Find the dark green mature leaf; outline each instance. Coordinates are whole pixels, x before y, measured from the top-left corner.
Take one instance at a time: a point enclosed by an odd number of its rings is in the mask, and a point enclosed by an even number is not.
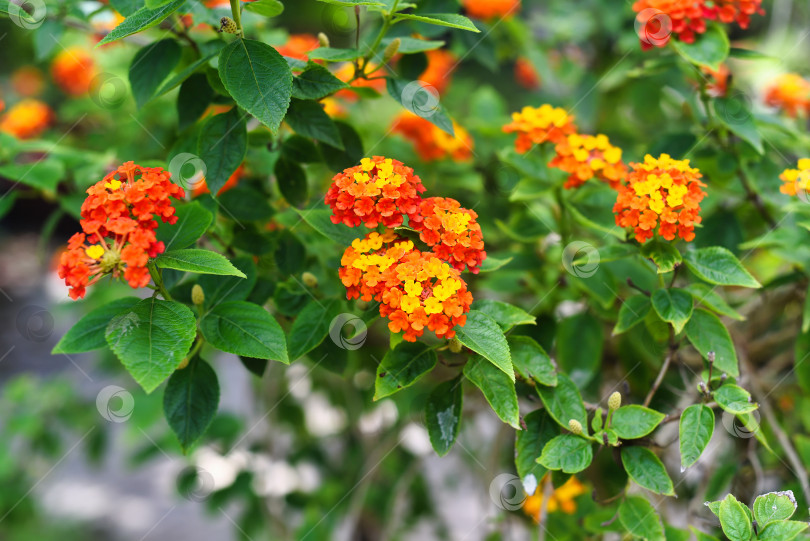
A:
[[[665,541],[664,529],[659,516],[655,508],[644,497],[631,495],[624,498],[619,507],[618,514],[620,523],[634,536],[649,541]]]
[[[305,355],[318,346],[329,333],[331,322],[340,314],[342,305],[341,301],[333,298],[320,301],[314,299],[297,315],[289,332],[288,339],[289,358],[294,361]]]
[[[694,347],[706,358],[710,352],[715,352],[715,359],[714,366],[723,372],[735,377],[739,375],[738,361],[732,340],[726,328],[718,317],[704,309],[696,309],[685,329],[687,337]]]
[[[232,276],[245,277],[244,273],[236,268],[223,256],[215,252],[199,249],[180,249],[162,253],[155,259],[155,263],[158,268],[164,268],[196,273],[201,274],[210,274]]]
[[[256,41],[238,38],[220,51],[218,69],[222,83],[240,107],[251,114],[276,133],[288,109],[292,92],[292,74],[286,61],[272,46]]]
[[[487,401],[501,420],[518,430],[521,430],[518,401],[514,383],[507,375],[481,356],[473,356],[468,361],[463,370],[464,376],[482,391]]]
[[[555,339],[557,354],[556,359],[561,370],[565,372],[577,386],[583,387],[588,384],[596,373],[601,360],[604,343],[604,338],[600,322],[593,316],[587,312],[582,313],[563,319],[557,326]]]
[[[335,125],[337,126],[344,149],[344,151],[326,144],[319,145],[320,150],[324,161],[333,171],[340,171],[346,168],[356,165],[364,155],[363,143],[357,131],[348,123],[339,121],[334,121]]]
[[[203,435],[214,417],[218,408],[220,392],[217,376],[209,364],[198,358],[194,358],[185,369],[175,371],[170,378],[165,389],[163,403],[164,413],[169,425],[178,438],[182,448],[186,451]]]
[[[168,38],[153,44],[147,45],[140,49],[133,59],[129,69],[129,79],[133,94],[138,108],[143,107],[154,95],[160,85],[173,70],[181,58],[181,49],[179,45],[174,39]]]
[[[450,135],[455,135],[452,121],[446,114],[440,102],[440,98],[437,91],[431,86],[420,81],[409,81],[388,77],[387,82],[387,92],[407,110],[429,121]]]
[[[172,0],[171,2],[155,9],[151,9],[143,7],[125,18],[122,22],[102,39],[96,46],[97,47],[105,44],[145,30],[158,24],[167,18],[184,4],[187,0]]]
[[[412,385],[436,366],[438,358],[433,348],[421,342],[407,342],[403,341],[387,352],[378,366],[375,381],[375,392],[373,400],[377,400],[393,394]]]
[[[696,404],[686,408],[682,413],[679,423],[679,446],[681,458],[682,470],[694,464],[700,457],[711,439],[714,430],[715,418],[713,409],[701,404]]]
[[[687,285],[685,289],[691,293],[696,303],[702,304],[716,313],[741,321],[746,319],[730,306],[718,293],[714,288],[702,283],[695,283]]]
[[[281,156],[276,162],[274,170],[279,189],[284,197],[291,206],[300,206],[306,203],[309,197],[307,179],[304,169],[297,162]]]
[[[398,19],[407,19],[434,25],[448,27],[465,30],[472,32],[479,33],[480,31],[471,20],[464,16],[450,13],[446,14],[400,14],[396,15]]]
[[[134,297],[124,297],[105,304],[93,310],[80,319],[59,341],[52,350],[51,354],[68,354],[81,353],[106,347],[105,331],[111,320],[121,312],[137,304],[141,299]]]
[[[155,94],[156,98],[168,92],[184,82],[219,54],[218,48],[215,52],[210,53],[191,63],[165,82]],[[203,69],[200,74],[204,76]]]
[[[593,452],[591,442],[582,437],[571,434],[564,434],[554,438],[546,444],[541,455],[536,461],[550,470],[561,470],[565,473],[577,473],[587,468],[593,460]]]
[[[764,149],[762,137],[758,130],[752,113],[747,105],[743,100],[733,97],[720,97],[715,99],[715,108],[717,112],[717,117],[733,133],[752,145],[759,154],[764,154]]]
[[[447,381],[437,386],[430,395],[425,406],[425,416],[429,437],[432,445],[438,456],[445,456],[453,446],[458,434],[461,420],[463,394],[460,376],[452,380]]]
[[[721,501],[717,514],[724,534],[728,537],[730,541],[749,541],[753,534],[753,529],[749,511],[733,495],[728,494],[725,499]]]
[[[665,414],[656,411],[639,405],[629,405],[621,407],[613,412],[611,424],[611,427],[621,439],[636,439],[645,436],[654,430],[664,418]]]
[[[687,60],[699,66],[704,66],[714,70],[718,70],[720,65],[727,59],[730,51],[730,45],[728,36],[721,26],[717,24],[710,24],[707,29],[706,32],[698,36],[693,43],[688,43],[678,40],[672,40],[672,47]]]
[[[278,0],[260,0],[253,2],[244,3],[244,9],[248,11],[253,12],[266,17],[275,17],[283,13],[284,9],[284,4]]]
[[[216,195],[244,160],[247,150],[247,131],[244,116],[240,113],[238,108],[234,108],[229,111],[212,117],[204,123],[200,131],[197,147],[199,156],[205,164],[206,168],[205,181],[212,194]]]
[[[242,356],[279,361],[289,365],[285,335],[279,324],[264,308],[252,303],[241,301],[230,301],[216,305],[201,318],[200,327],[204,337],[213,346],[226,352]]]
[[[530,337],[520,336],[511,336],[507,339],[510,349],[512,361],[516,372],[526,380],[533,380],[542,385],[551,386],[557,386],[557,374],[550,358],[542,347]]]
[[[198,121],[198,120],[208,108],[215,95],[214,91],[209,84],[206,75],[202,73],[195,73],[182,83],[177,98],[178,128],[181,132]]]
[[[482,312],[470,309],[464,326],[457,329],[457,336],[460,342],[465,346],[486,358],[507,375],[513,383],[515,378],[508,344],[501,328],[492,318]]]
[[[0,176],[12,181],[16,182],[42,190],[55,191],[58,184],[65,176],[65,169],[64,165],[61,161],[54,159],[43,159],[32,164],[16,164],[12,163],[0,166]]]
[[[311,100],[292,99],[285,120],[296,133],[325,143],[340,150],[344,149],[338,128],[319,103]]]
[[[152,296],[119,313],[108,324],[105,335],[107,343],[122,362],[128,371],[147,393],[151,392],[173,373],[189,352],[196,333],[196,320],[191,310],[185,305],[176,302],[160,300]]]
[[[205,297],[205,301],[203,306],[207,309],[219,303],[226,301],[239,301],[247,298],[257,281],[257,272],[252,256],[240,256],[230,262],[245,275],[245,278],[234,276],[201,275],[196,282],[202,287]]]
[[[294,98],[306,100],[317,100],[334,93],[348,86],[346,83],[336,77],[330,70],[325,67],[313,62],[309,62],[304,70],[298,75],[294,77],[292,95]]]
[[[690,271],[703,280],[711,284],[729,286],[739,286],[753,288],[758,288],[762,285],[744,268],[739,260],[728,249],[718,246],[713,246],[688,252],[684,257],[684,261]]]
[[[266,220],[273,216],[274,212],[268,203],[266,195],[254,189],[244,186],[238,186],[222,193],[218,198],[220,204],[219,207],[221,215],[236,221],[261,221]]]
[[[472,309],[478,310],[488,315],[500,325],[504,332],[508,331],[516,325],[531,324],[535,324],[535,317],[516,306],[500,301],[484,299],[482,300],[475,300],[472,306]]]
[[[674,490],[672,482],[664,466],[660,460],[652,451],[645,447],[635,446],[626,446],[621,448],[621,459],[627,473],[631,479],[639,485],[655,493],[673,496]]]
[[[343,246],[350,245],[353,240],[360,238],[366,234],[362,231],[358,231],[357,228],[351,228],[341,223],[336,224],[331,221],[332,212],[321,201],[314,205],[310,208],[301,210],[293,208],[300,215],[302,219],[314,229],[325,237],[338,243]]]
[[[195,243],[209,228],[213,220],[213,215],[196,201],[176,206],[177,221],[174,225],[160,222],[156,232],[157,240],[164,242],[166,251],[185,248]]]
[[[761,529],[757,539],[759,541],[790,541],[798,537],[799,534],[808,528],[808,523],[799,521],[782,521],[780,522],[774,522]]]
[[[652,305],[656,312],[663,320],[672,324],[676,334],[681,332],[691,317],[693,310],[693,300],[691,296],[687,291],[676,288],[670,289],[659,289],[654,292],[652,296]]]
[[[547,469],[535,460],[540,457],[546,444],[558,434],[559,430],[557,426],[545,410],[539,409],[528,414],[523,418],[527,429],[516,432],[515,453],[515,460],[516,470],[527,493],[533,494],[532,487],[537,487]]]
[[[537,391],[545,407],[554,420],[561,426],[568,430],[570,419],[577,420],[583,426],[583,431],[587,434],[587,413],[579,391],[576,385],[565,374],[558,374],[556,387],[536,387]]]
[[[741,414],[748,413],[757,409],[758,405],[751,401],[751,395],[744,389],[734,384],[726,383],[713,392],[713,397],[720,407],[727,412],[734,414]]]
[[[612,332],[613,335],[621,334],[629,330],[645,319],[652,305],[650,298],[645,295],[636,295],[626,299],[620,307],[617,322]]]
[[[793,491],[789,491],[772,492],[758,496],[755,500],[753,507],[753,515],[760,530],[772,522],[787,520],[793,515],[797,508],[797,504]]]

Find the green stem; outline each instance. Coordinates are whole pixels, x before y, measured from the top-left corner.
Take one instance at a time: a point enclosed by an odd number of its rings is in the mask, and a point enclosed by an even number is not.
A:
[[[148,267],[150,274],[155,284],[156,290],[162,295],[165,300],[170,301],[172,300],[171,296],[165,288],[162,279],[162,275],[153,262],[149,262]]]
[[[198,353],[205,341],[203,337],[199,336],[196,342],[191,350],[187,356],[188,359],[193,359],[196,354]]]
[[[394,18],[399,1],[400,0],[394,0],[391,11],[384,14],[383,23],[381,29],[374,41],[369,50],[363,58],[363,64],[362,69],[365,70],[371,58],[373,58],[380,44],[391,26],[397,22]],[[356,72],[355,79],[359,76]]]
[[[241,20],[241,9],[240,0],[230,0],[230,4],[233,17],[233,19],[237,27],[237,35],[243,38],[243,30]]]

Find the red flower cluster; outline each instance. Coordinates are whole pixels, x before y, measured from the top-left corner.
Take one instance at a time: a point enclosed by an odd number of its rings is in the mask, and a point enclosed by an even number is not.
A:
[[[155,257],[164,251],[164,243],[157,241],[155,230],[158,225],[157,218],[172,225],[177,221],[170,197],[184,198],[184,190],[170,181],[170,173],[160,168],[145,168],[130,162],[126,162],[87,190],[88,196],[82,205],[80,222],[83,232],[75,234],[69,241],[68,250],[62,254],[58,271],[59,275],[71,289],[69,294],[72,299],[84,298],[87,286],[92,285],[108,273],[115,278],[123,277],[132,288],[145,287],[149,282],[150,276],[147,267],[148,257]]]
[[[420,195],[425,189],[419,177],[413,174],[413,169],[405,166],[399,161],[377,156],[370,158],[363,158],[360,164],[345,170],[335,176],[325,198],[325,203],[333,210],[332,223],[344,223],[350,227],[354,227],[364,223],[369,229],[381,224],[388,227],[396,227],[402,224],[404,216],[408,216],[411,222],[419,220],[417,213],[421,199]]]
[[[456,270],[463,271],[466,266],[472,273],[477,274],[486,256],[482,234],[480,226],[476,221],[477,215],[474,211],[461,207],[459,202],[452,198],[433,197],[422,200],[421,207],[422,221],[414,224],[414,228],[420,232],[420,239],[432,248],[436,256],[447,262]]]

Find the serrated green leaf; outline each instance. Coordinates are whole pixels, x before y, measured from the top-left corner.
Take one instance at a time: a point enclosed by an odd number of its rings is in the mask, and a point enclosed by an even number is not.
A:
[[[663,274],[671,272],[682,262],[682,256],[672,243],[658,240],[654,240],[644,244],[641,249],[641,255],[647,259],[651,259],[656,266],[658,274]]]
[[[295,361],[308,353],[319,345],[329,333],[331,323],[340,313],[342,303],[337,299],[327,299],[320,301],[314,299],[297,315],[289,332],[288,339],[290,360]]]
[[[530,337],[522,336],[509,336],[507,339],[514,368],[521,377],[527,380],[533,380],[542,385],[553,387],[557,385],[557,374],[551,359],[542,347]]]
[[[339,79],[334,74],[325,67],[313,62],[309,62],[301,73],[294,77],[292,95],[295,98],[305,100],[317,100],[330,95],[348,86],[347,84]]]
[[[279,361],[289,365],[285,335],[279,324],[264,308],[252,303],[241,301],[230,301],[216,305],[200,319],[200,330],[207,341],[220,350],[242,356]]]
[[[133,95],[138,108],[142,108],[155,94],[161,84],[174,69],[181,57],[181,49],[179,45],[174,39],[169,38],[142,47],[132,60],[129,70],[129,79]]]
[[[438,26],[442,26],[465,30],[477,33],[481,32],[470,19],[462,15],[449,13],[447,14],[414,14],[410,13],[406,14],[401,13],[396,16],[397,19],[406,19]]]
[[[377,400],[393,394],[412,385],[436,366],[438,358],[433,348],[421,342],[407,342],[403,341],[387,352],[378,366],[375,381],[375,392],[373,400]]]
[[[168,92],[174,88],[180,85],[201,68],[209,63],[213,58],[219,54],[219,50],[208,54],[188,65],[164,83],[155,94],[154,97],[158,97]]]
[[[201,275],[197,281],[203,290],[205,301],[203,305],[206,309],[225,301],[241,301],[247,298],[257,281],[257,272],[252,256],[240,256],[230,262],[245,275],[245,278],[237,276]]]
[[[760,530],[772,522],[777,521],[783,521],[788,519],[794,514],[797,509],[797,504],[796,499],[792,491],[788,491],[772,492],[758,496],[753,505],[753,514],[758,526]]]
[[[691,293],[696,303],[702,304],[716,313],[741,321],[746,319],[735,310],[712,288],[702,283],[694,283],[688,285],[685,289]]]
[[[499,326],[491,317],[477,310],[470,310],[467,316],[465,325],[456,329],[458,339],[462,344],[487,359],[508,376],[513,383],[515,378],[508,344],[503,332]]]
[[[142,300],[136,297],[124,297],[105,304],[93,310],[80,319],[59,341],[52,350],[51,354],[70,354],[87,352],[106,347],[105,331],[110,321],[122,311],[129,309]]]
[[[357,49],[345,49],[326,47],[320,47],[309,52],[308,57],[314,60],[325,60],[329,62],[336,62],[351,61],[360,57],[364,54]]]
[[[155,9],[150,9],[145,6],[128,16],[99,42],[96,47],[109,43],[155,26],[167,18],[184,4],[187,0],[172,0],[171,2]]]
[[[691,317],[693,310],[693,300],[691,296],[687,291],[676,288],[670,289],[659,289],[654,292],[652,296],[652,305],[658,315],[665,321],[672,324],[676,334],[681,332]]]
[[[545,407],[554,420],[561,426],[568,430],[570,419],[577,420],[583,426],[583,431],[587,433],[587,413],[579,391],[575,384],[565,374],[558,374],[556,387],[535,387]]]
[[[284,4],[278,0],[260,0],[253,2],[248,2],[244,4],[244,9],[251,12],[256,13],[265,17],[275,17],[283,13],[284,9]]]
[[[185,248],[195,243],[209,228],[213,220],[213,215],[197,202],[192,202],[177,206],[175,214],[179,220],[174,224],[160,222],[156,232],[157,240],[164,242],[166,251]]]
[[[429,121],[450,135],[455,136],[453,123],[444,110],[434,88],[420,81],[410,81],[388,77],[387,82],[387,90],[390,96],[403,106],[407,110]]]
[[[541,455],[536,461],[549,470],[560,470],[566,473],[577,473],[587,468],[593,460],[593,452],[591,442],[582,437],[570,434],[564,434],[554,438],[546,444]]]
[[[244,116],[235,107],[228,112],[212,116],[201,127],[197,144],[197,154],[206,166],[205,181],[211,193],[216,195],[242,163],[246,155],[247,149],[247,131]]]
[[[752,523],[746,508],[730,494],[721,502],[718,512],[718,517],[720,521],[723,532],[731,541],[749,541],[753,534]]]
[[[438,49],[445,45],[445,41],[433,40],[425,40],[409,37],[389,38],[384,39],[381,43],[381,49],[383,49],[389,45],[394,39],[399,39],[400,43],[397,52],[400,54],[413,54]]]
[[[485,299],[480,300],[475,300],[471,308],[482,312],[489,316],[497,322],[505,332],[518,325],[535,324],[535,317],[516,306],[500,301]]]
[[[769,524],[761,530],[757,537],[757,541],[790,541],[796,538],[799,534],[807,529],[809,525],[805,522],[795,521],[782,521],[780,522],[773,522]]]
[[[655,493],[672,496],[675,494],[672,482],[662,462],[652,451],[645,447],[635,446],[626,446],[621,449],[622,463],[629,477],[637,484]]]
[[[320,104],[311,100],[292,99],[285,120],[296,133],[320,141],[340,150],[344,148],[338,127],[326,113]]]
[[[244,273],[236,268],[223,256],[217,253],[211,251],[199,249],[180,249],[161,253],[155,260],[155,265],[159,268],[173,269],[193,273],[245,277]]]
[[[518,401],[514,383],[509,377],[487,360],[479,356],[473,356],[467,362],[463,370],[464,376],[482,391],[487,401],[501,420],[520,431],[520,421]]]
[[[164,413],[170,427],[177,437],[184,451],[188,450],[205,432],[215,415],[218,407],[220,393],[218,380],[215,372],[207,362],[197,358],[190,362],[188,366],[181,370],[176,370],[169,379],[164,395],[163,403]]]
[[[688,407],[682,412],[679,424],[679,447],[681,458],[681,470],[688,468],[698,460],[710,441],[714,430],[715,418],[713,409],[701,404],[696,404]]]
[[[621,439],[636,439],[645,436],[654,430],[664,418],[665,414],[656,411],[639,405],[629,405],[621,407],[613,412],[611,424],[611,427]]]
[[[762,285],[744,268],[739,260],[728,249],[718,246],[713,246],[688,252],[684,257],[684,261],[690,271],[703,280],[711,284],[729,286],[739,286],[753,288],[758,288]]]

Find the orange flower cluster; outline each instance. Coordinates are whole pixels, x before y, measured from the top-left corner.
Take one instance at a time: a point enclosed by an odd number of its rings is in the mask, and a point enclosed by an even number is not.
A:
[[[456,270],[463,271],[466,266],[472,273],[477,274],[486,256],[482,234],[480,226],[476,221],[477,215],[474,211],[461,207],[459,202],[452,198],[433,197],[422,200],[420,212],[423,220],[414,224],[414,229],[420,232],[420,239],[432,248],[436,256],[447,262]]]
[[[575,188],[583,184],[588,180],[595,177],[609,184],[613,189],[618,189],[622,180],[627,174],[627,167],[622,161],[622,149],[611,145],[607,136],[600,134],[596,136],[588,135],[580,135],[575,133],[570,135],[562,142],[556,145],[556,156],[549,162],[548,166],[558,168],[566,172],[570,175],[564,186],[566,188]]]
[[[395,118],[393,125],[393,131],[401,134],[413,144],[419,157],[426,162],[438,160],[448,157],[457,162],[467,161],[472,158],[473,140],[466,130],[454,122],[455,138],[427,120],[415,114],[406,111]]]
[[[515,79],[518,83],[520,85],[528,90],[536,90],[540,88],[541,84],[541,80],[537,71],[531,61],[524,57],[519,57],[516,61],[514,68]]]
[[[810,159],[806,158],[798,160],[797,169],[787,169],[780,175],[780,179],[785,183],[780,186],[780,191],[785,194],[793,196],[798,195],[802,196],[806,200],[809,189],[810,191]]]
[[[304,61],[308,61],[308,54],[312,51],[320,46],[318,38],[311,34],[291,34],[285,44],[277,47],[276,50],[282,55]]]
[[[53,111],[44,103],[34,99],[26,99],[19,102],[10,108],[0,120],[0,132],[8,133],[20,139],[27,139],[37,137],[49,127],[53,120]]]
[[[433,49],[425,52],[428,61],[426,69],[419,75],[418,80],[434,87],[438,93],[444,92],[451,81],[451,75],[458,62],[456,56],[452,53],[443,49]]]
[[[33,66],[23,66],[15,71],[11,76],[11,84],[13,89],[19,96],[26,97],[35,97],[40,95],[43,91],[45,87],[45,81],[42,72],[37,68]]]
[[[573,121],[574,117],[561,108],[555,108],[547,103],[538,108],[526,106],[519,112],[512,113],[512,122],[503,127],[504,133],[517,133],[517,138],[515,144],[516,150],[521,153],[529,151],[534,145],[544,143],[548,141],[559,143],[563,142],[566,136],[576,132],[576,127]]]
[[[562,485],[556,488],[551,494],[546,505],[546,509],[550,513],[561,511],[566,514],[572,514],[576,512],[577,506],[575,499],[579,496],[586,493],[586,488],[577,478],[572,476]],[[545,483],[545,477],[539,484],[540,486],[534,495],[529,496],[523,503],[523,510],[528,516],[532,517],[535,522],[539,522],[540,514],[544,499],[542,486],[543,487]]]
[[[701,188],[706,185],[700,180],[702,176],[698,169],[690,167],[689,160],[675,160],[665,153],[658,158],[647,155],[643,163],[630,163],[633,169],[620,189],[613,209],[616,216],[616,224],[621,227],[634,227],[636,241],[642,243],[653,237],[656,227],[660,235],[667,240],[673,240],[676,235],[687,241],[694,240],[694,225],[702,222],[699,214],[701,201],[707,193]]]
[[[64,50],[56,56],[51,65],[51,74],[57,85],[67,94],[73,96],[79,96],[87,93],[96,74],[95,64],[91,56],[84,49],[77,47],[73,47]]]
[[[750,17],[755,14],[764,15],[765,12],[761,5],[763,0],[712,0],[713,8],[710,12],[709,18],[716,18],[725,23],[737,22],[741,28],[746,29],[750,23]]]
[[[70,289],[69,296],[74,299],[83,298],[87,288],[109,273],[114,278],[123,277],[132,288],[144,287],[149,283],[150,275],[147,267],[148,257],[155,257],[164,251],[164,244],[156,239],[155,230],[158,226],[157,217],[164,222],[173,224],[177,221],[170,197],[184,198],[184,190],[170,181],[170,173],[160,168],[145,168],[130,162],[126,162],[87,190],[88,196],[82,205],[80,224],[83,232],[75,234],[69,241],[68,250],[61,255],[58,273]]]
[[[405,166],[399,161],[377,156],[370,158],[362,158],[360,165],[349,168],[336,175],[325,197],[325,202],[332,210],[332,223],[343,223],[352,228],[363,223],[369,228],[374,228],[381,224],[387,227],[396,227],[402,224],[405,216],[412,222],[419,221],[418,211],[421,200],[420,193],[425,190],[420,178],[414,174],[413,169]]]
[[[467,14],[471,17],[483,20],[490,20],[499,17],[509,17],[515,14],[520,10],[521,4],[521,0],[463,0],[463,6]]]
[[[765,103],[770,106],[782,109],[788,115],[795,118],[801,111],[810,116],[810,81],[794,73],[788,73],[780,76],[774,82],[766,91],[765,96]]]

